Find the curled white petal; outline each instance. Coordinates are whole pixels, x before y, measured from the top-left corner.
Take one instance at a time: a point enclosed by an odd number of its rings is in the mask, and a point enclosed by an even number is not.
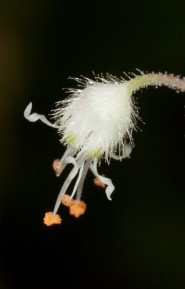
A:
[[[44,115],[36,114],[38,113],[33,113],[31,114],[32,105],[31,101],[28,106],[26,108],[24,112],[24,117],[31,122],[35,122],[39,120],[41,120],[41,121],[49,126],[56,128],[57,128],[57,126],[48,121]]]
[[[111,200],[112,200],[111,197],[112,192],[114,191],[115,187],[113,184],[111,179],[104,177],[98,174],[97,167],[97,158],[96,160],[95,158],[93,163],[90,167],[90,168],[93,173],[103,184],[107,185],[106,190],[105,188],[105,192],[106,194],[108,199]]]

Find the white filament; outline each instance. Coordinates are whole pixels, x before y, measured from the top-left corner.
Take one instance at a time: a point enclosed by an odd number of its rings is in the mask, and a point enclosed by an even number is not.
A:
[[[70,197],[71,200],[74,196],[76,192],[77,188],[82,176],[84,165],[84,161],[82,165],[83,166],[81,166],[77,180],[73,189],[73,191]]]
[[[75,159],[75,158],[68,156],[65,160],[66,163],[70,163],[74,165],[74,167],[69,174],[63,185],[59,194],[54,208],[53,213],[56,214],[56,212],[57,212],[60,205],[62,201],[63,196],[67,190],[71,182],[77,174],[79,169],[79,167]]]

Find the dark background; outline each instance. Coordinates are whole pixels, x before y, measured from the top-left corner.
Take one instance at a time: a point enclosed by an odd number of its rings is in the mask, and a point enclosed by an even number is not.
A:
[[[144,71],[166,72],[185,76],[185,6],[182,1],[99,1],[0,1],[0,86],[1,162],[0,175],[1,179],[0,200],[0,289],[22,289],[91,288],[153,289],[158,288],[181,289],[185,288],[185,215],[184,168],[184,94],[163,87],[158,89],[150,88],[136,93],[141,116],[145,124],[139,123],[140,131],[134,134],[135,146],[131,159],[123,162],[111,161],[110,167],[103,162],[100,171],[111,177],[116,187],[112,203],[107,200],[103,190],[93,185],[91,172],[87,177],[83,192],[83,198],[87,203],[87,213],[77,220],[70,216],[65,208],[59,210],[63,218],[62,226],[45,227],[42,222],[44,213],[52,209],[65,176],[56,179],[51,167],[52,161],[64,152],[64,147],[60,145],[58,136],[55,130],[46,126],[40,122],[30,123],[23,118],[23,112],[28,103],[33,101],[33,111],[48,115],[56,102],[66,96],[62,88],[76,86],[67,76],[77,77],[81,75],[92,77],[92,70],[96,73],[111,73],[119,77],[123,75],[123,71],[134,72],[136,67]]]

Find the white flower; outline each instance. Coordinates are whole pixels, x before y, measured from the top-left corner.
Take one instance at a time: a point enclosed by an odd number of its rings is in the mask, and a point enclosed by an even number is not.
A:
[[[109,77],[109,81],[99,77],[94,81],[84,78],[76,81],[82,82],[84,89],[78,89],[70,90],[71,95],[68,99],[58,103],[57,108],[54,113],[56,121],[55,123],[61,136],[61,142],[65,144],[71,144],[76,149],[81,151],[88,156],[93,157],[104,157],[108,160],[117,151],[121,159],[125,155],[124,146],[127,139],[132,139],[132,133],[137,115],[137,110],[133,103],[132,96],[130,93],[128,82],[122,81]]]
[[[46,119],[44,115],[40,115],[36,113],[31,114],[32,104],[28,105],[24,113],[25,118],[33,122],[39,119],[48,125],[58,129],[60,136],[60,140],[67,148],[61,160],[54,160],[53,167],[58,177],[68,163],[72,164],[73,168],[64,183],[59,194],[53,211],[45,219],[49,220],[47,225],[58,222],[59,218],[55,217],[61,202],[70,207],[70,213],[78,217],[80,214],[84,213],[86,207],[82,201],[80,201],[84,182],[87,173],[90,168],[94,175],[99,180],[102,185],[106,187],[105,191],[108,199],[111,200],[111,195],[114,189],[111,179],[104,176],[100,176],[97,170],[98,164],[103,157],[108,161],[112,158],[120,160],[130,156],[132,141],[132,133],[136,126],[136,121],[138,117],[138,110],[134,103],[132,94],[140,88],[150,85],[159,85],[163,84],[184,91],[185,89],[184,80],[164,74],[143,74],[141,71],[141,75],[136,76],[126,81],[123,78],[120,80],[110,75],[106,75],[106,79],[102,77],[95,77],[95,81],[87,78],[75,79],[82,88],[68,90],[69,96],[67,99],[57,103],[57,107],[53,112],[53,116],[55,123],[53,124]],[[76,176],[76,182],[73,190],[69,197],[65,194],[71,182]],[[75,196],[77,201],[72,201]]]

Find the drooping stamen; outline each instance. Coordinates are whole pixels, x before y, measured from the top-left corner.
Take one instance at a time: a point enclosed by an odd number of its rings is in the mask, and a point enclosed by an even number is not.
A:
[[[65,161],[67,162],[65,163],[70,163],[74,165],[74,167],[69,174],[63,185],[59,194],[54,208],[53,213],[56,214],[56,212],[57,212],[60,205],[61,204],[63,195],[64,195],[68,188],[71,182],[74,178],[78,172],[79,168],[79,166],[76,161],[75,158],[71,157],[67,157]]]

